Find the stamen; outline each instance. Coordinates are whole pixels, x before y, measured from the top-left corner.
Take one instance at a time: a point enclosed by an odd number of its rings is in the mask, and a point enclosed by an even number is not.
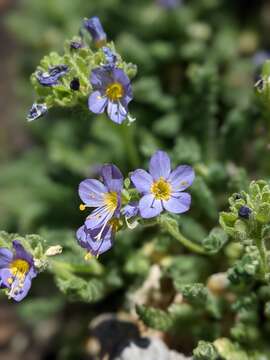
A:
[[[170,199],[171,195],[171,187],[170,183],[166,181],[163,177],[160,177],[157,181],[153,182],[152,186],[151,187],[151,192],[155,197],[156,200],[164,200],[166,201]]]
[[[111,83],[111,84],[107,86],[106,91],[106,96],[112,101],[117,101],[123,97],[124,91],[122,84],[115,82],[116,83]]]
[[[87,207],[83,204],[79,204],[81,205],[79,207],[80,211],[84,211],[86,208]]]
[[[118,203],[118,197],[116,192],[109,192],[104,195],[104,202],[106,207],[110,212],[114,212],[116,210]]]

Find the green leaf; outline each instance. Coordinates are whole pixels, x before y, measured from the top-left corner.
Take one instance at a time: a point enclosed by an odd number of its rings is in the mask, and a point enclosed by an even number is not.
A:
[[[173,325],[173,320],[171,316],[166,312],[162,310],[155,308],[148,307],[142,306],[136,306],[136,311],[139,316],[144,323],[148,326],[161,331],[167,331],[171,329]]]
[[[207,252],[211,254],[215,254],[219,252],[221,248],[225,245],[228,240],[228,237],[224,230],[218,227],[217,227],[213,229],[212,229],[210,233],[207,237],[203,239],[202,244],[204,248]]]

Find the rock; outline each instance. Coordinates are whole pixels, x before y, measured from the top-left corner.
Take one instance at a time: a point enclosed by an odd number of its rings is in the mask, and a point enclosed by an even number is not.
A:
[[[169,350],[165,343],[161,339],[150,337],[149,338],[145,337],[146,338],[141,338],[135,341],[131,341],[121,352],[118,356],[113,359],[116,360],[187,360],[192,359],[185,356],[174,351]]]

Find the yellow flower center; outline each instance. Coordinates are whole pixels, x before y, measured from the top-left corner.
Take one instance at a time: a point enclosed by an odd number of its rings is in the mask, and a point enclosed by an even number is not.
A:
[[[112,101],[117,101],[123,97],[123,93],[124,93],[123,87],[120,83],[116,82],[115,83],[111,83],[111,84],[107,86],[106,91],[106,96]]]
[[[171,185],[162,177],[160,177],[157,181],[153,182],[153,183],[151,187],[151,192],[155,197],[155,199],[160,200],[169,200],[171,196]]]
[[[110,212],[114,212],[117,207],[118,203],[118,197],[116,192],[109,192],[104,195],[104,201],[106,206]]]
[[[17,260],[12,261],[10,265],[10,269],[12,274],[20,279],[24,279],[25,275],[29,270],[30,267],[28,262],[24,260],[20,259],[15,259]]]

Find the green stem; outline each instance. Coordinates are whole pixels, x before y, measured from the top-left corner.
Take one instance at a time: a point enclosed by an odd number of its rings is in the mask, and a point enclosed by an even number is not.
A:
[[[183,246],[192,251],[196,253],[205,255],[207,254],[204,249],[203,247],[198,244],[195,243],[187,238],[179,231],[179,227],[174,224],[172,224],[172,222],[167,219],[164,220],[161,216],[158,220],[158,222],[163,228],[165,230],[173,237],[180,242]]]
[[[135,168],[139,166],[139,158],[137,146],[135,144],[133,130],[132,128],[135,126],[134,124],[130,126],[124,124],[120,126],[120,127],[122,134],[123,141],[128,155],[131,166]]]

